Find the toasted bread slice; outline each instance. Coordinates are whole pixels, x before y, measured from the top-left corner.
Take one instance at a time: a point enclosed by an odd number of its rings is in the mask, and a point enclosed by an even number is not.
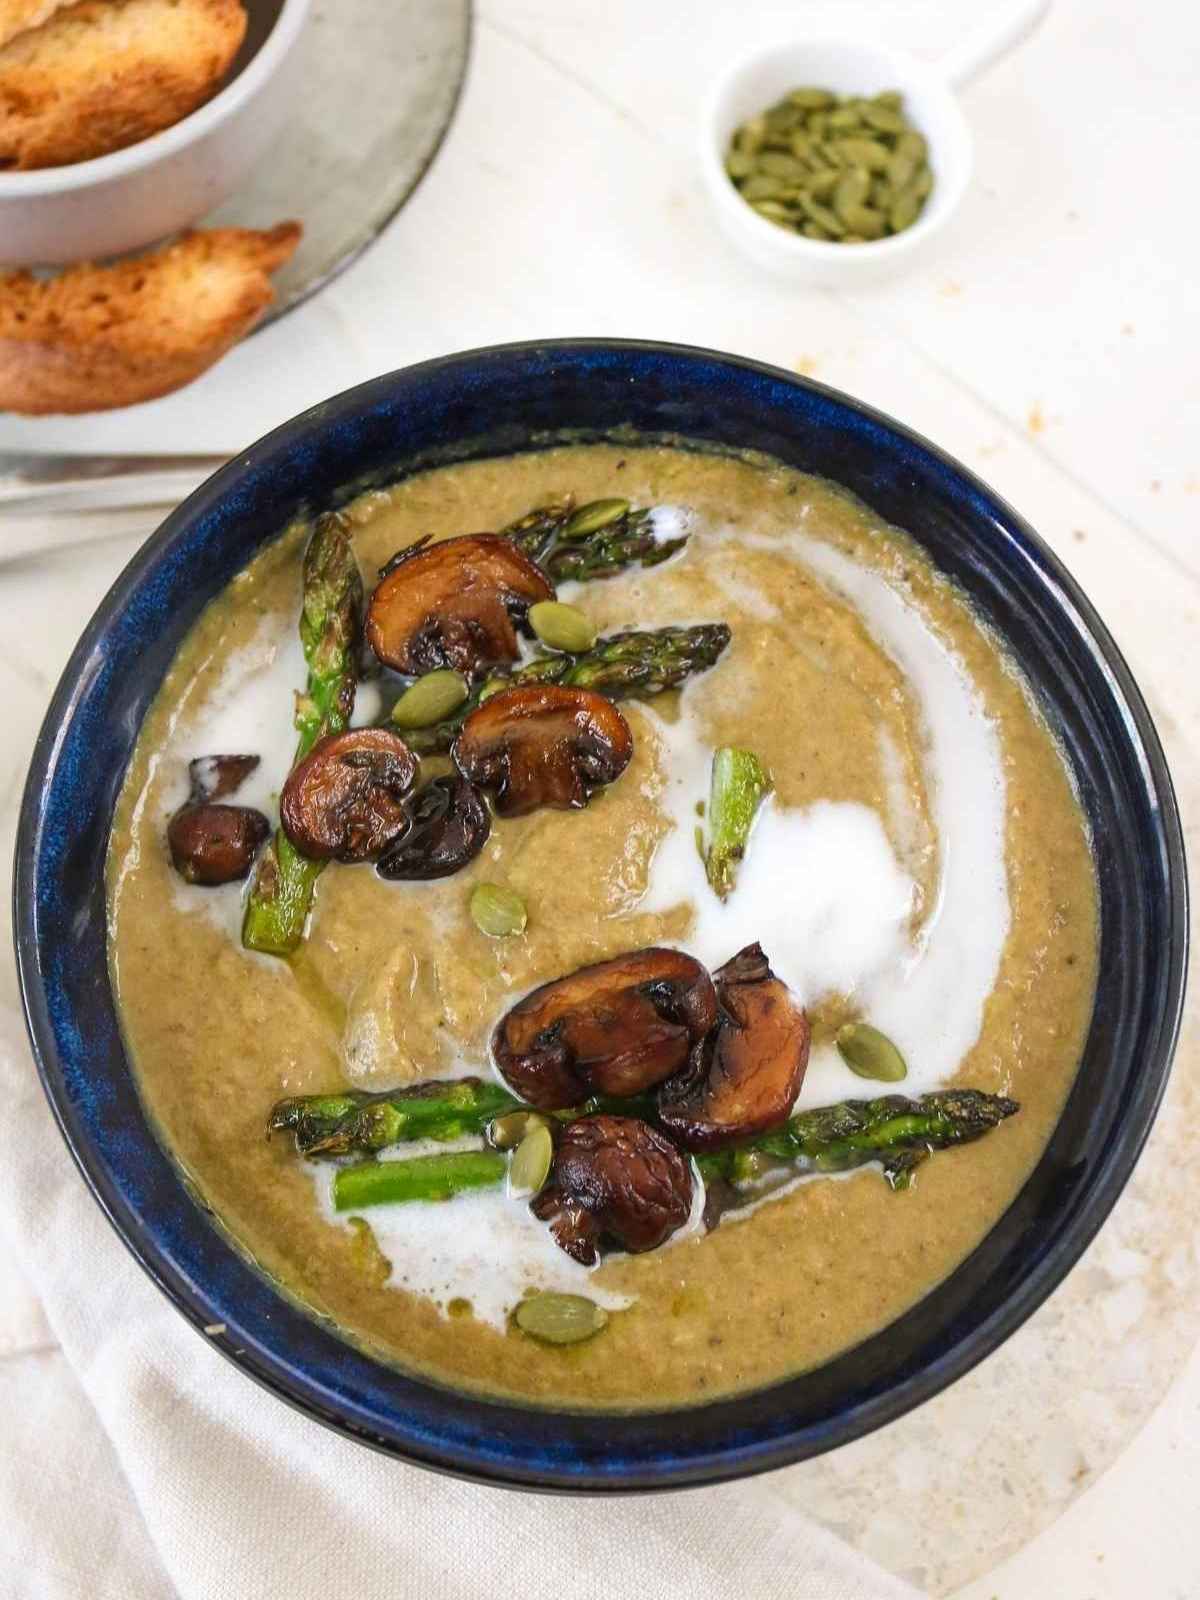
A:
[[[228,70],[244,36],[247,18],[240,0],[83,0],[51,15],[41,26],[19,34],[0,50],[0,168],[26,170],[81,162],[133,144],[181,120],[211,95]]]
[[[0,0],[0,47],[21,32],[38,27],[65,4],[68,0]]]
[[[275,295],[268,275],[291,257],[303,232],[298,222],[285,222],[268,231],[224,229],[190,233],[173,244],[111,266],[82,264],[46,281],[23,271],[0,276],[0,410],[28,414],[77,413],[116,408],[163,395],[192,381],[228,351],[259,319]]]

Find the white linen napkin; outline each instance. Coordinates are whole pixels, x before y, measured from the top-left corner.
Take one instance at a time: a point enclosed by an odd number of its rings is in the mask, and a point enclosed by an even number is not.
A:
[[[18,1017],[0,1008],[0,1233],[37,1298],[60,1351],[35,1346],[0,1360],[0,1594],[13,1600],[330,1600],[478,1600],[526,1595],[572,1600],[599,1595],[667,1600],[920,1600],[918,1593],[782,1502],[768,1477],[737,1485],[630,1499],[552,1498],[461,1483],[395,1462],[341,1438],[259,1389],[209,1347],[142,1275],[85,1189],[49,1116]],[[31,1313],[13,1281],[13,1303],[28,1332]],[[0,1276],[0,1304],[9,1301],[8,1282]]]

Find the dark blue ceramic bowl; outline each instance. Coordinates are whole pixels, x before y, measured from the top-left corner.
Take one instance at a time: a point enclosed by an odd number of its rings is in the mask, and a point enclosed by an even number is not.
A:
[[[73,1154],[102,1207],[143,1268],[196,1326],[224,1324],[217,1347],[275,1394],[346,1434],[412,1461],[488,1481],[560,1490],[654,1490],[735,1477],[818,1454],[891,1420],[940,1390],[990,1352],[1032,1312],[1076,1261],[1115,1202],[1140,1152],[1164,1088],[1180,1016],[1186,956],[1186,881],[1180,824],[1163,755],[1145,706],[1112,640],[1071,577],[1028,526],[969,472],[905,429],[843,396],[775,369],[701,350],[616,340],[501,347],[434,361],[366,383],[286,424],[227,466],[178,509],[137,555],[101,605],[64,672],[33,757],[18,838],[14,921],[28,1023],[46,1092]],[[1103,907],[1099,993],[1079,1079],[1048,1149],[1015,1203],[967,1261],[923,1302],[883,1332],[819,1370],[758,1393],[693,1409],[622,1417],[551,1413],[466,1396],[378,1365],[299,1309],[247,1263],[191,1194],[147,1123],[122,1046],[106,969],[103,861],[115,800],[144,715],[176,649],[202,608],[299,509],[332,506],[366,482],[397,477],[424,465],[610,436],[620,430],[758,450],[847,486],[889,521],[912,532],[1010,644],[1070,757],[1095,837]]]

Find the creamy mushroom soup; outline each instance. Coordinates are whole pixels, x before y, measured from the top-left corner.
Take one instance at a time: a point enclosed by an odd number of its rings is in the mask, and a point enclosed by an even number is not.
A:
[[[685,1404],[766,1384],[826,1361],[896,1318],[954,1269],[1009,1205],[1049,1138],[1075,1073],[1093,1002],[1098,902],[1086,829],[1067,768],[1013,660],[910,540],[837,488],[766,462],[662,448],[566,447],[430,471],[280,536],[203,612],[146,717],[117,808],[108,861],[111,969],[132,1063],[162,1138],[234,1239],[313,1313],[385,1359],[460,1387],[554,1405],[621,1408]]]

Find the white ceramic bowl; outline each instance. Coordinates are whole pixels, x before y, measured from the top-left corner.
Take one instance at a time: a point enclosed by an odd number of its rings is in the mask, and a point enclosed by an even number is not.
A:
[[[703,115],[700,155],[706,184],[722,229],[742,251],[762,266],[793,279],[828,286],[847,286],[892,275],[915,260],[949,220],[968,184],[973,164],[973,138],[945,74],[903,52],[851,37],[811,37],[757,51],[736,64],[717,84]],[[903,93],[905,114],[927,138],[935,185],[917,222],[902,233],[872,242],[844,245],[805,238],[765,220],[743,200],[724,170],[724,158],[734,129],[799,86],[825,87],[839,94],[871,95],[891,88]]]
[[[283,0],[276,20],[256,53],[236,76],[203,106],[173,126],[138,143],[105,156],[67,166],[24,172],[0,173],[0,264],[11,266],[57,264],[118,254],[144,246],[196,221],[230,195],[264,155],[286,119],[293,90],[294,49],[310,9],[310,0]],[[281,220],[267,216],[264,226]]]

